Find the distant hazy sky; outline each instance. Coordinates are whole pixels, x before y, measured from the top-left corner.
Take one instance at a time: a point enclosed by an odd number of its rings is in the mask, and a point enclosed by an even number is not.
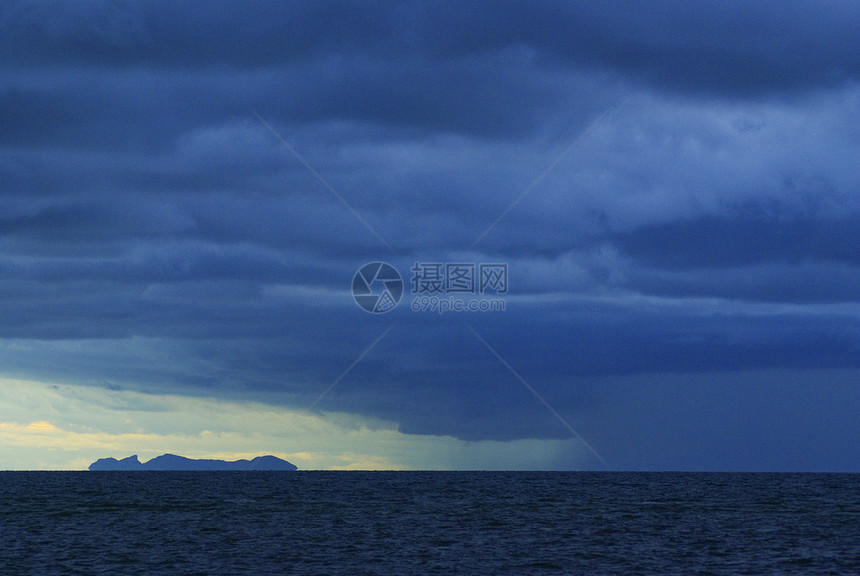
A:
[[[452,2],[116,2],[3,1],[0,25],[0,468],[82,468],[98,457],[171,453],[229,458],[275,453],[305,468],[472,468],[799,470],[860,470],[860,2],[846,1]],[[438,313],[411,311],[410,268],[414,262],[506,263],[510,274],[505,311]],[[357,306],[350,291],[353,275],[364,263],[388,261],[403,274],[408,293],[391,313],[371,315]]]

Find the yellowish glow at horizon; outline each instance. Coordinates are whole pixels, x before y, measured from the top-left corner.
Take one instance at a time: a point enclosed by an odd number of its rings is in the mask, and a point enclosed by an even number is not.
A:
[[[558,459],[584,458],[582,447],[572,440],[542,440],[464,442],[453,437],[403,434],[391,423],[345,413],[314,414],[260,403],[174,395],[164,395],[0,378],[0,469],[22,469],[81,470],[100,457],[122,458],[135,454],[143,461],[168,452],[188,457],[236,460],[271,454],[296,464],[300,469],[363,470],[407,469],[510,468],[513,461],[524,467],[551,468]]]

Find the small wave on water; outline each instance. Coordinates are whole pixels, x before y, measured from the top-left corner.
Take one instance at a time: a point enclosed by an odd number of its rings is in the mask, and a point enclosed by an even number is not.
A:
[[[353,576],[377,574],[699,574],[722,573],[769,574],[848,574],[860,567],[860,474],[699,474],[480,472],[5,472],[0,474],[0,571],[4,576],[70,574],[178,575],[183,574],[341,574]]]

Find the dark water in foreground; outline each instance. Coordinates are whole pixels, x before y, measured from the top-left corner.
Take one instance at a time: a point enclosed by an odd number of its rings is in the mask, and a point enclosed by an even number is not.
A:
[[[407,574],[860,574],[860,475],[423,472],[0,472],[0,572],[5,576],[51,574],[249,574],[376,574],[388,576]]]

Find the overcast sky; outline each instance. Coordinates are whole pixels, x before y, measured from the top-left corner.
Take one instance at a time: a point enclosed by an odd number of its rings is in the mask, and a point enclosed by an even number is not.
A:
[[[860,470],[860,22],[858,2],[715,1],[459,3],[115,2],[4,1],[0,15],[0,468],[82,468],[98,457],[172,453],[233,458],[273,452],[304,468],[509,468],[650,470]],[[414,312],[410,268],[416,263],[506,263],[509,281],[503,311]],[[404,299],[387,314],[369,314],[352,299],[353,275],[374,260],[390,263],[404,277]]]

